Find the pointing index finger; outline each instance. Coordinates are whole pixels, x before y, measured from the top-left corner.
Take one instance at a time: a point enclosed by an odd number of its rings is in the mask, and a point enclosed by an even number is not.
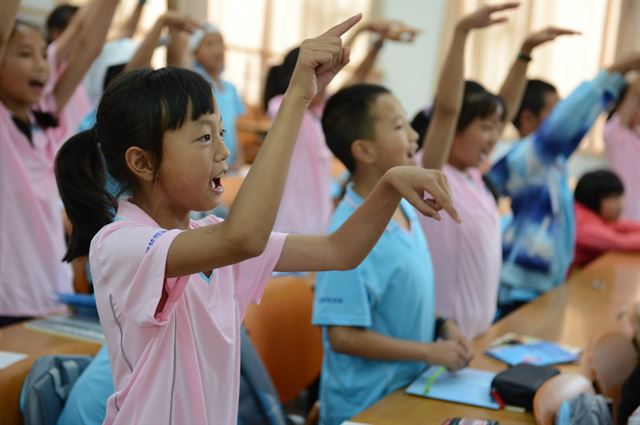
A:
[[[354,26],[354,25],[360,21],[363,15],[360,13],[353,16],[331,28],[324,33],[323,36],[341,36]]]

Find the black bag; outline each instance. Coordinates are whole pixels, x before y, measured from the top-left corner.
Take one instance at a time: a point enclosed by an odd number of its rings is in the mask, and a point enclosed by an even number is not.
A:
[[[507,369],[497,374],[492,381],[492,389],[496,391],[504,403],[511,406],[521,407],[531,411],[533,407],[533,400],[536,391],[545,381],[560,373],[557,369],[547,366],[536,366],[522,363]]]

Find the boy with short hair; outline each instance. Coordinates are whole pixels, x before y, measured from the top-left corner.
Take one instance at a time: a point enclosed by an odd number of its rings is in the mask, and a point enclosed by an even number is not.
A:
[[[403,199],[380,239],[365,260],[354,270],[318,273],[314,297],[313,324],[323,326],[324,355],[320,392],[321,405],[320,424],[338,424],[356,415],[391,392],[412,382],[428,364],[444,366],[452,371],[466,366],[471,358],[470,346],[454,322],[436,316],[434,276],[428,245],[414,209]],[[418,135],[411,127],[401,103],[389,90],[377,85],[361,84],[340,90],[328,100],[323,114],[322,123],[327,143],[333,153],[349,169],[352,179],[331,220],[330,229],[338,228],[355,210],[389,168],[401,165],[415,165]],[[453,134],[458,116],[456,95],[446,93],[439,99],[433,125],[438,129],[425,137],[443,138]],[[474,28],[483,28],[504,19],[493,19],[491,13],[514,6],[491,6],[465,18],[458,24],[464,37]]]

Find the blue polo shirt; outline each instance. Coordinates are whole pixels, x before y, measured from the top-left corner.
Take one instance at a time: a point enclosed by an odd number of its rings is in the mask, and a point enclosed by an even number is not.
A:
[[[333,352],[328,341],[326,326],[348,326],[359,327],[394,338],[431,343],[434,339],[435,313],[435,290],[433,269],[428,246],[414,209],[407,201],[402,200],[400,206],[412,229],[408,231],[392,220],[371,252],[357,268],[349,271],[334,271],[318,273],[314,297],[313,324],[323,326],[323,339],[324,353],[320,392],[321,406],[320,421],[322,425],[337,424],[356,415],[391,392],[412,382],[425,367],[425,363],[402,361],[376,361]],[[334,231],[356,210],[363,200],[349,185],[342,201],[334,213],[329,230]]]

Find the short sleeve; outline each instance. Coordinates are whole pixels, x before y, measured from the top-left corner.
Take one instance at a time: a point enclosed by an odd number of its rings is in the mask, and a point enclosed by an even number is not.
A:
[[[244,115],[246,112],[246,108],[244,103],[242,99],[236,89],[236,88],[232,86],[233,88],[234,98],[235,108],[238,116]]]
[[[94,278],[94,286],[98,300],[106,300],[115,305],[120,313],[137,326],[143,327],[164,325],[168,322],[183,293],[189,276],[165,279],[166,262],[169,249],[174,239],[182,230],[168,230],[124,222],[117,222],[103,228],[92,241],[90,252],[90,262]],[[162,310],[155,313],[162,294],[164,286],[168,296]]]
[[[367,289],[365,275],[361,266],[355,269],[346,271],[334,271],[318,273],[314,296],[314,301],[312,321],[313,325],[326,326],[332,325],[341,326],[369,327],[372,325],[371,306]]]
[[[261,255],[242,262],[234,266],[236,277],[236,290],[237,300],[242,316],[245,312],[250,303],[259,303],[267,283],[271,278],[274,270],[279,260],[286,240],[287,234],[274,232],[271,235],[264,251]]]

